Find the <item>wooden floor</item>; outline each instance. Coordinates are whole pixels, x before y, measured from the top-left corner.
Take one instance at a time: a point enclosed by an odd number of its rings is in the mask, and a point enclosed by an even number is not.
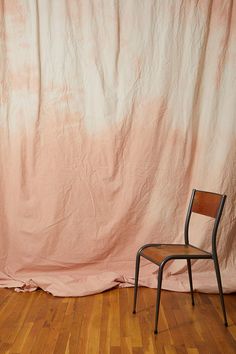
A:
[[[96,295],[78,298],[56,298],[40,290],[33,293],[18,293],[8,289],[0,289],[0,353],[23,353],[58,354],[62,353],[81,354],[108,354],[131,353],[135,354],[148,353],[181,353],[198,354],[236,353],[236,294],[225,296],[226,305],[228,314],[229,327],[225,328],[223,324],[218,295],[195,294],[196,304],[194,308],[192,307],[189,294],[163,291],[162,293],[159,332],[158,336],[153,334],[155,299],[155,289],[139,288],[138,310],[136,315],[132,315],[133,288],[112,290]]]

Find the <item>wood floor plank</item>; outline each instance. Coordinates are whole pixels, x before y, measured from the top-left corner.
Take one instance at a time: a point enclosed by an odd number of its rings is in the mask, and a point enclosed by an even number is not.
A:
[[[118,349],[113,349],[119,347],[120,349],[120,305],[119,301],[120,301],[119,297],[119,293],[118,289],[114,289],[112,293],[112,291],[110,291],[110,297],[111,317],[111,326],[109,330],[110,345],[113,351]]]
[[[227,354],[236,354],[236,294],[225,295],[226,308],[229,321],[229,327],[225,329],[218,295],[195,293],[196,306],[192,306],[189,294],[162,291],[158,335],[153,335],[154,326],[156,293],[156,289],[140,288],[139,292],[136,315],[132,314],[133,288],[111,289],[101,294],[86,297],[68,298],[62,298],[54,297],[40,290],[32,293],[17,293],[10,289],[0,289],[0,354],[119,354],[219,354],[223,352]]]

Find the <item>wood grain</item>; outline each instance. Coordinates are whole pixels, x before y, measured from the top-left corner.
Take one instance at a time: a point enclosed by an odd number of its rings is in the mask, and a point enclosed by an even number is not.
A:
[[[77,298],[56,298],[40,290],[32,293],[18,293],[8,289],[0,289],[0,354],[18,354],[16,353],[31,354],[58,354],[62,353],[71,354],[162,354],[183,353],[187,354],[210,353],[215,354],[224,352],[230,354],[236,353],[236,294],[225,295],[225,299],[229,323],[229,328],[224,328],[218,295],[195,293],[196,306],[192,308],[190,294],[162,291],[159,327],[159,333],[156,337],[153,333],[156,293],[155,289],[139,288],[137,315],[132,315],[133,288],[115,289],[96,295]]]
[[[214,193],[201,191],[196,191],[194,198],[192,209],[193,212],[207,216],[214,218],[216,218],[219,207],[222,199],[222,195]]]
[[[209,253],[206,252],[202,250],[196,248],[190,245],[178,245],[170,244],[168,245],[150,246],[142,250],[141,255],[152,262],[159,264],[168,256],[178,257],[179,256],[186,256],[203,257],[208,257],[209,259]]]

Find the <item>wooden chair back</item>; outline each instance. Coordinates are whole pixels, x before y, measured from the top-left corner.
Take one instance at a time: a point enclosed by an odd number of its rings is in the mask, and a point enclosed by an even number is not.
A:
[[[204,191],[194,190],[193,189],[192,194],[187,214],[186,218],[185,227],[185,243],[189,245],[189,224],[192,212],[195,213],[200,214],[211,217],[215,219],[214,225],[212,233],[212,248],[215,252],[216,248],[216,236],[219,223],[222,213],[226,198],[226,195],[223,195],[215,193]]]
[[[200,214],[214,218],[216,218],[220,207],[223,196],[224,195],[209,192],[201,191],[196,190],[195,193],[192,206],[192,212]]]

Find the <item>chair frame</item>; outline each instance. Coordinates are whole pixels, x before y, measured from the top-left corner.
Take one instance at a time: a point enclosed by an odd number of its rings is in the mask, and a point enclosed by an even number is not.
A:
[[[138,289],[138,285],[140,262],[140,258],[141,256],[152,262],[156,264],[159,268],[157,283],[156,311],[155,318],[154,334],[158,334],[157,325],[158,327],[159,310],[160,306],[161,290],[163,274],[164,267],[167,262],[174,259],[186,259],[187,261],[188,274],[191,294],[192,304],[194,307],[194,297],[192,275],[191,263],[191,259],[209,259],[213,260],[215,269],[219,292],[220,299],[224,320],[224,324],[227,328],[228,325],[225,306],[223,292],[222,284],[219,265],[216,246],[216,238],[219,224],[226,198],[226,195],[219,194],[193,189],[186,217],[184,231],[184,239],[185,243],[181,244],[173,244],[173,246],[184,246],[184,245],[193,247],[197,250],[206,252],[202,255],[171,254],[167,256],[160,262],[156,262],[152,259],[148,258],[146,255],[142,254],[143,250],[149,247],[164,246],[169,246],[172,244],[146,244],[139,249],[136,256],[135,274],[134,297],[133,310],[133,314],[137,313],[136,312],[137,297]],[[199,211],[193,211],[193,205],[196,192],[201,194],[202,193],[208,193],[220,197],[220,200],[218,208],[216,212],[214,225],[212,233],[212,252],[207,252],[189,243],[189,225],[191,217],[192,211],[199,214],[208,215],[203,212]]]

